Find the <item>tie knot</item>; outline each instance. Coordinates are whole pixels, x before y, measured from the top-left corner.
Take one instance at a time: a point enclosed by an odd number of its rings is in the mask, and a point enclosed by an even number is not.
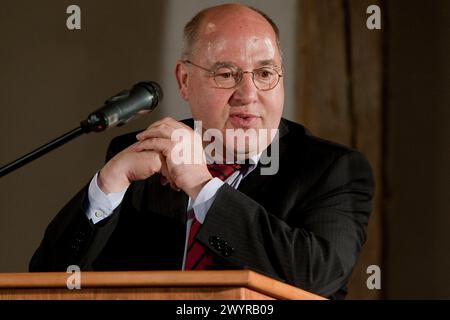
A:
[[[213,177],[216,177],[222,180],[225,180],[237,170],[240,170],[242,166],[239,164],[210,164],[208,165],[207,166],[209,171]]]

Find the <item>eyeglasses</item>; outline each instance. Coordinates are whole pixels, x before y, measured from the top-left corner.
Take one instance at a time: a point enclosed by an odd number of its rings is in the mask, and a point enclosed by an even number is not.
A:
[[[282,75],[274,68],[270,66],[267,66],[250,71],[242,71],[239,67],[228,65],[220,65],[212,69],[209,69],[196,64],[188,60],[184,60],[183,62],[197,67],[209,73],[213,78],[218,88],[229,89],[237,87],[241,81],[245,73],[252,74],[252,79],[256,88],[262,91],[267,91],[276,87]]]

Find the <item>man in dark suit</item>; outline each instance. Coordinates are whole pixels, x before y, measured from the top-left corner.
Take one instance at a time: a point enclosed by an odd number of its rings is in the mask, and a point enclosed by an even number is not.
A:
[[[109,147],[106,164],[85,187],[64,207],[47,228],[43,241],[30,262],[30,271],[65,271],[68,265],[78,265],[84,270],[175,270],[248,268],[307,290],[332,298],[345,297],[347,283],[365,239],[374,185],[370,165],[359,152],[313,137],[300,125],[281,118],[284,96],[281,53],[276,25],[261,12],[241,5],[224,5],[204,10],[185,26],[183,54],[175,69],[180,95],[189,103],[195,123],[191,119],[181,122],[168,118],[155,122],[144,131],[115,138]],[[250,143],[235,144],[238,135],[227,139],[226,131],[257,132],[258,145]],[[216,149],[214,155],[206,153],[204,133],[213,129],[224,150]],[[261,154],[269,150],[278,167],[272,174],[262,174]],[[242,165],[206,164],[212,158],[224,161],[227,154],[246,161]],[[201,154],[197,162],[176,161],[176,154]],[[188,139],[174,141],[174,133],[185,132]],[[276,137],[266,134],[271,129],[279,129]],[[195,131],[199,122],[203,128]]]

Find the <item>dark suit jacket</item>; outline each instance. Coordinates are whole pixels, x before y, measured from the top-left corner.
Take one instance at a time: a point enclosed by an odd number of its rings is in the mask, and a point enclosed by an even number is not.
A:
[[[215,200],[196,238],[215,256],[215,265],[217,269],[247,268],[312,292],[333,298],[342,298],[346,292],[346,286],[362,246],[365,241],[374,184],[370,166],[364,157],[356,151],[312,136],[301,125],[282,119],[280,126],[280,161],[278,174],[262,176],[258,168],[251,172],[241,183],[237,191],[226,184],[219,189]],[[185,242],[186,226],[186,212],[188,197],[184,192],[175,192],[170,187],[162,186],[158,174],[146,180],[132,183],[121,204],[110,217],[94,225],[86,218],[83,208],[87,194],[87,186],[80,191],[58,214],[48,227],[43,240],[30,262],[30,271],[65,271],[68,265],[77,264],[84,270],[172,270],[181,269]],[[108,150],[107,160],[121,150],[136,141],[134,133],[114,138]]]

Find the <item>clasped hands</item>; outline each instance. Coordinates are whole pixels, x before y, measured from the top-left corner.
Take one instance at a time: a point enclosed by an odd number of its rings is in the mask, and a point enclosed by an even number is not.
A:
[[[159,172],[162,176],[161,181],[164,185],[169,184],[176,191],[182,190],[194,200],[205,184],[213,178],[207,168],[203,150],[202,140],[201,136],[189,127],[180,122],[168,117],[154,123],[136,136],[138,141],[113,157],[100,171],[97,181],[100,188],[106,194],[125,190],[133,181],[144,180]],[[178,161],[173,155],[177,152],[201,155],[201,160],[198,164],[194,161],[186,163]],[[188,133],[190,140],[172,141],[172,133],[178,129]]]

